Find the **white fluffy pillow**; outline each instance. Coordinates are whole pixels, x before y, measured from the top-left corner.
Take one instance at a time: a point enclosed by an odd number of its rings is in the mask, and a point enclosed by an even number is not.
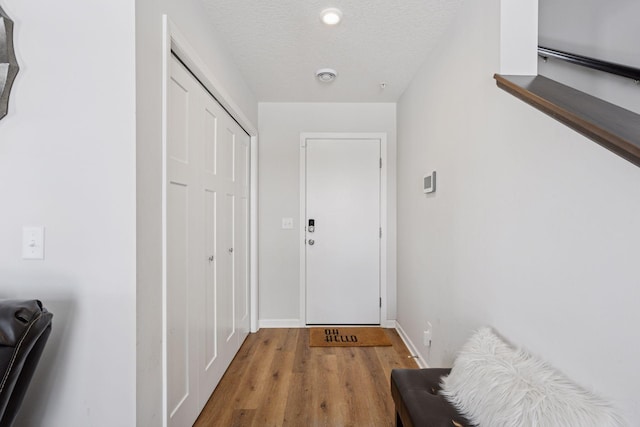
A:
[[[545,363],[521,350],[514,349],[505,343],[488,328],[483,328],[472,336],[457,357],[450,375],[443,379],[441,394],[471,421],[481,427],[620,427],[625,424],[608,403],[576,385]]]

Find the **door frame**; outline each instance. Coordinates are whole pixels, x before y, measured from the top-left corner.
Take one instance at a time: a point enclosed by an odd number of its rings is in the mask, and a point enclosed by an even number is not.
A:
[[[300,326],[306,327],[306,244],[305,239],[306,233],[305,229],[306,223],[306,140],[311,139],[376,139],[380,141],[380,154],[382,161],[380,179],[380,226],[382,230],[382,235],[380,241],[380,296],[381,300],[380,315],[380,325],[386,328],[388,307],[387,260],[387,238],[388,234],[387,195],[387,134],[383,132],[371,133],[315,133],[302,132],[300,136],[300,200],[299,223],[300,242],[299,246],[300,284]]]
[[[167,15],[163,15],[163,48],[162,71],[162,227],[162,393],[162,426],[167,426],[167,351],[165,338],[167,331],[166,311],[167,307],[167,241],[166,237],[167,215],[166,209],[167,197],[167,173],[166,166],[168,111],[168,98],[172,51],[206,89],[250,137],[249,228],[249,248],[248,253],[250,289],[249,295],[250,311],[250,333],[258,332],[258,192],[258,129],[245,114],[217,77],[209,68],[176,25]]]

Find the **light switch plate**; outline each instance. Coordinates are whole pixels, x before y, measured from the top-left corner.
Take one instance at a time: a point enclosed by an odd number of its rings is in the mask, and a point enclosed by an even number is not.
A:
[[[23,259],[40,260],[44,260],[44,227],[40,226],[25,226],[23,229],[22,256]]]
[[[282,218],[282,229],[293,229],[293,218]]]

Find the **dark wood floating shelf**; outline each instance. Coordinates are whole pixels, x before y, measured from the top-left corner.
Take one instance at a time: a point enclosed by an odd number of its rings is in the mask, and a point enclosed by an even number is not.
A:
[[[629,161],[640,167],[640,115],[542,76],[514,76],[495,74],[497,86],[538,109]]]

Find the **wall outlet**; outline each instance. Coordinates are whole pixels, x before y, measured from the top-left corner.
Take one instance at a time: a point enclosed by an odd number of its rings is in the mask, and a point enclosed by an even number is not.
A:
[[[425,330],[423,332],[423,345],[426,347],[431,347],[432,341],[432,327],[431,323],[427,321]]]
[[[426,329],[423,333],[423,345],[426,347],[431,347],[432,339],[432,335],[430,331],[426,331]]]

